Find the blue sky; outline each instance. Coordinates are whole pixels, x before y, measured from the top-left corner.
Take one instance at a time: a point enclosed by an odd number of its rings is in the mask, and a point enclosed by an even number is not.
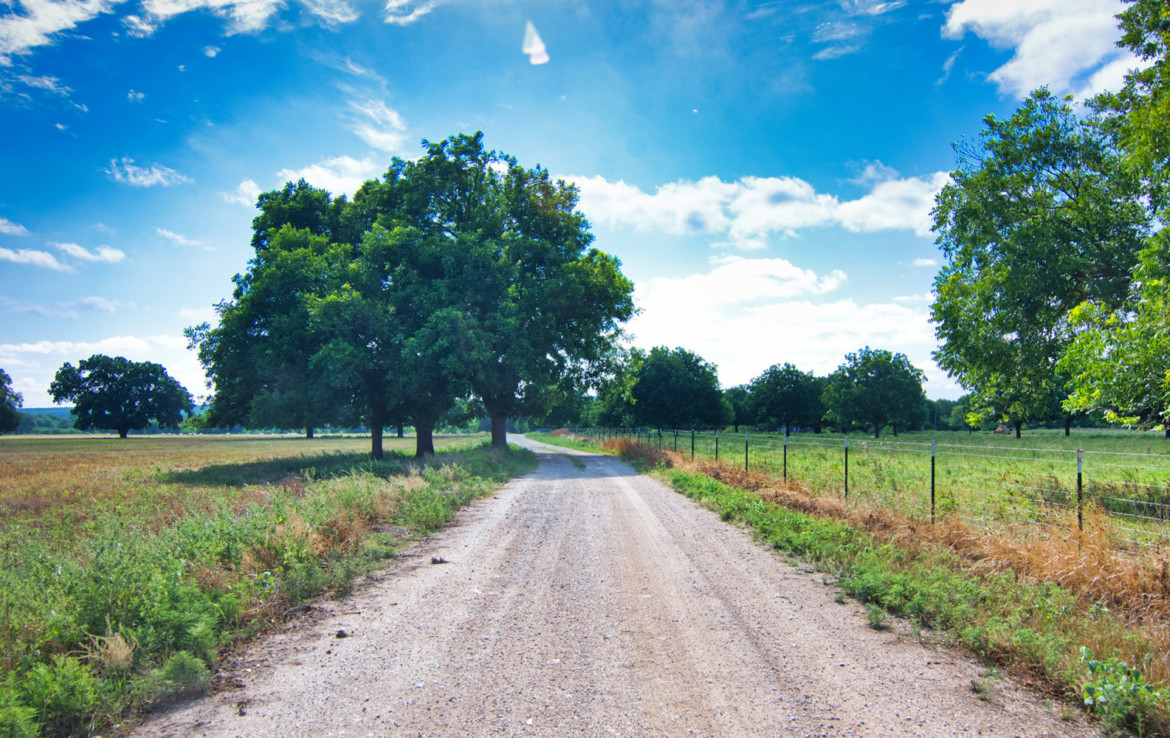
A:
[[[628,0],[615,3],[466,0],[0,0],[0,362],[29,407],[50,406],[47,388],[59,366],[101,353],[161,363],[196,395],[206,393],[201,369],[181,335],[184,327],[215,318],[211,305],[230,296],[232,275],[246,269],[256,194],[302,177],[338,196],[385,172],[392,156],[417,157],[421,141],[482,129],[487,145],[578,184],[599,247],[621,258],[642,312],[629,326],[635,344],[683,346],[717,364],[724,387],[748,381],[776,362],[826,374],[863,345],[903,352],[927,372],[930,397],[956,397],[962,392],[929,359],[936,340],[928,318],[931,284],[941,259],[928,228],[933,197],[955,164],[951,143],[978,134],[985,114],[1010,115],[1022,97],[1041,84],[1079,98],[1118,85],[1134,58],[1115,47],[1120,0],[877,0],[802,1]],[[530,20],[550,59],[536,66],[520,48]]]

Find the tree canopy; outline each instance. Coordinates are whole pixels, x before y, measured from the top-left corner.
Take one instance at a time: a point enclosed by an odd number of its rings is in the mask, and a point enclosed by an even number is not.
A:
[[[816,378],[811,372],[802,372],[790,363],[771,366],[751,382],[753,408],[757,423],[772,428],[787,428],[812,427],[819,430],[824,414],[824,408],[821,397],[824,390],[824,380]]]
[[[899,425],[906,427],[924,420],[926,412],[926,400],[922,386],[925,376],[904,354],[866,348],[847,355],[843,364],[828,378],[823,397],[827,418],[841,424],[857,424],[872,427],[875,439],[879,437],[883,427],[892,425],[896,436]]]
[[[22,405],[23,399],[21,395],[12,390],[12,379],[4,370],[0,368],[0,434],[12,432],[18,428],[22,421],[22,414],[18,411]]]
[[[134,362],[122,357],[110,357],[98,354],[79,362],[77,367],[67,363],[59,369],[50,387],[50,393],[56,403],[73,402],[72,414],[76,417],[75,426],[82,430],[94,428],[118,431],[120,438],[126,438],[129,431],[145,429],[155,422],[162,428],[177,428],[184,413],[190,414],[193,409],[192,397],[184,387],[168,375],[162,366],[149,362]]]
[[[197,326],[187,332],[216,388],[212,404],[218,422],[271,416],[308,424],[348,407],[372,427],[372,454],[380,457],[382,424],[409,419],[416,428],[418,455],[433,453],[432,433],[436,423],[462,398],[476,398],[492,418],[493,445],[505,445],[506,418],[541,402],[565,382],[588,385],[633,311],[632,284],[621,273],[619,260],[592,248],[587,222],[576,209],[577,191],[540,168],[522,168],[511,157],[485,149],[480,133],[424,143],[424,156],[411,162],[395,158],[382,179],[365,182],[351,201],[336,199],[302,181],[261,196],[253,243],[257,251],[247,274],[237,277],[233,300],[219,305],[220,326]]]
[[[958,146],[959,166],[936,199],[933,228],[947,261],[935,280],[936,299],[931,311],[941,345],[934,358],[971,393],[972,409],[983,417],[1015,424],[1057,416],[1069,388],[1055,364],[1072,337],[1066,317],[1073,306],[1090,299],[1114,308],[1124,301],[1137,255],[1149,228],[1139,180],[1124,168],[1104,126],[1096,117],[1076,115],[1068,103],[1043,89],[1033,93],[1008,121],[988,115],[979,142]]]
[[[683,348],[654,347],[648,354],[637,371],[632,389],[634,419],[637,424],[663,428],[722,427],[732,421],[732,409],[720,390],[715,366]]]

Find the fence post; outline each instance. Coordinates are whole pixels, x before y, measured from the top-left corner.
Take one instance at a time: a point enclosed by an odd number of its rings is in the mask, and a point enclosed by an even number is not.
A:
[[[673,446],[672,450],[677,453],[678,430],[674,428],[673,435]]]
[[[660,450],[662,447],[662,433],[661,428],[657,428],[658,446]]]
[[[719,432],[717,428],[715,431],[715,461],[718,462],[719,458]]]
[[[846,435],[844,449],[844,498],[846,502],[848,500],[849,486],[848,466],[849,456],[849,439]]]
[[[931,450],[931,522],[935,524],[936,494],[936,474],[935,470],[936,458],[936,441],[932,439]]]
[[[744,467],[745,473],[749,471],[749,452],[750,436],[750,432],[745,431],[745,462]]]
[[[783,480],[787,482],[787,457],[788,435],[788,427],[785,426],[783,441]]]
[[[692,427],[691,436],[691,460],[693,461],[695,457],[695,432]]]
[[[1081,449],[1077,449],[1076,455],[1077,461],[1077,509],[1078,531],[1083,531],[1083,453]]]

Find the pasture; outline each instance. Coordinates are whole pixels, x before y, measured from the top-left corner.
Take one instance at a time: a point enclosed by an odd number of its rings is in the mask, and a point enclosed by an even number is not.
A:
[[[535,463],[528,452],[497,453],[484,446],[484,435],[435,437],[439,455],[422,463],[412,458],[414,439],[387,439],[386,459],[374,463],[368,457],[368,437],[302,438],[242,436],[62,437],[0,437],[0,733],[85,734],[115,725],[126,713],[207,688],[209,670],[223,647],[277,623],[301,604],[323,593],[345,594],[356,577],[394,554],[404,543],[449,521],[457,508]]]

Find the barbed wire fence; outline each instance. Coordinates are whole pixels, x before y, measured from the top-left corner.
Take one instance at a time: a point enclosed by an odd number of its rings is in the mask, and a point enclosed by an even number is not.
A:
[[[1064,531],[1083,530],[1100,516],[1106,518],[1115,551],[1165,554],[1170,548],[1170,454],[981,445],[843,437],[814,434],[739,433],[687,430],[627,429],[576,429],[577,434],[602,440],[619,437],[689,455],[693,459],[719,461],[783,481],[797,481],[818,494],[839,495],[845,500],[879,505],[913,518],[935,521],[949,515],[982,532],[1000,532],[1006,527],[1025,525]]]

